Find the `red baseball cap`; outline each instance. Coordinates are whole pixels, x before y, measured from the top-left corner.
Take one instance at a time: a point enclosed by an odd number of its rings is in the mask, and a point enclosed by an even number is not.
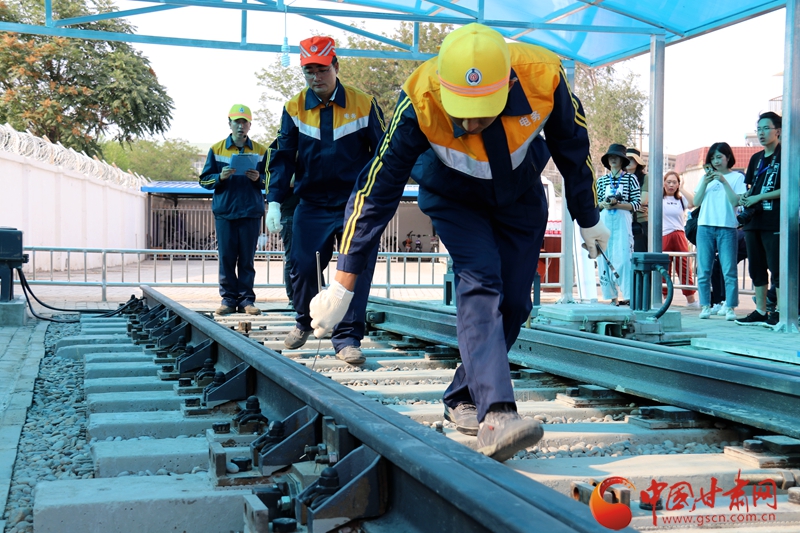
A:
[[[331,64],[332,60],[335,55],[335,42],[332,37],[320,36],[314,36],[300,42],[300,63],[302,67],[308,64],[318,64],[326,66]]]

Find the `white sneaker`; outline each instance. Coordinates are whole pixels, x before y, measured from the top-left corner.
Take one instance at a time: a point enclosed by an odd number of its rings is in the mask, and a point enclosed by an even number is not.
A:
[[[687,306],[685,307],[692,308],[700,308],[700,306],[699,301],[695,300],[694,302],[687,303]],[[713,313],[713,310],[712,311]]]
[[[703,306],[699,316],[700,319],[707,319],[709,318],[711,314],[711,310],[709,306]]]
[[[711,307],[711,313],[716,315],[722,307],[724,303],[723,301],[723,304],[715,304],[712,306]]]
[[[729,309],[725,301],[722,301],[720,309],[715,313],[719,316],[727,316],[728,311]]]
[[[735,321],[737,318],[735,312],[735,308],[727,308],[726,313],[726,320],[729,321]]]

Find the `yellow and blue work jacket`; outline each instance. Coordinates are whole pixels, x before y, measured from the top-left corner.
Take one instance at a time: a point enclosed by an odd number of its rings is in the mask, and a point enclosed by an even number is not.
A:
[[[294,192],[302,201],[316,205],[332,207],[344,206],[350,195],[359,173],[374,154],[385,128],[382,111],[373,97],[356,88],[341,84],[338,80],[333,96],[327,107],[310,88],[303,90],[285,104],[282,114],[280,131],[277,140],[277,149],[272,155],[268,170],[268,186],[267,201],[283,203],[289,192],[291,177],[295,176]]]
[[[227,138],[213,145],[209,151],[206,162],[199,178],[200,185],[205,188],[214,191],[212,201],[212,211],[215,217],[231,220],[242,218],[259,218],[263,216],[265,209],[263,192],[266,184],[266,166],[268,162],[270,152],[268,148],[248,138],[241,149],[234,145],[231,134]],[[232,154],[258,153],[261,157],[256,169],[259,173],[260,179],[254,182],[245,176],[231,176],[226,180],[220,181],[220,174],[223,168],[230,165]]]
[[[519,80],[510,89],[506,106],[496,120],[501,120],[507,143],[507,152],[497,157],[510,159],[511,176],[493,177],[489,160],[495,156],[487,151],[481,134],[470,135],[451,119],[444,109],[441,101],[436,58],[432,58],[419,67],[404,84],[395,113],[375,157],[363,171],[347,207],[342,246],[337,268],[346,272],[361,273],[371,250],[395,211],[415,161],[425,152],[422,173],[414,175],[422,189],[468,205],[499,208],[511,204],[535,185],[544,193],[541,183],[541,172],[551,155],[564,178],[566,196],[571,213],[582,227],[592,227],[599,220],[594,191],[595,176],[589,153],[589,141],[582,105],[571,92],[559,59],[555,54],[535,45],[513,43],[509,45],[511,61],[511,78]]]

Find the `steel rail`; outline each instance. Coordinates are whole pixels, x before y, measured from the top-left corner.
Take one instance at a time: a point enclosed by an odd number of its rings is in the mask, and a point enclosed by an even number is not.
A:
[[[393,469],[390,508],[406,509],[432,521],[420,525],[420,531],[436,530],[435,517],[444,517],[450,527],[456,524],[464,531],[554,532],[569,531],[598,533],[606,530],[593,519],[587,507],[451,440],[374,401],[315,372],[185,307],[147,286],[141,286],[148,303],[162,303],[191,328],[190,342],[212,338],[218,345],[218,367],[232,367],[241,360],[257,370],[256,390],[265,411],[272,405],[286,416],[301,406],[306,405],[346,426],[350,434],[386,459]],[[410,494],[416,488],[431,496],[424,498]],[[449,507],[446,512],[434,506],[443,504]],[[413,481],[410,485],[399,485],[406,479]]]
[[[663,346],[534,324],[530,329],[523,328],[508,357],[512,363],[612,389],[624,393],[696,411],[720,418],[800,439],[800,369],[787,363],[754,361],[736,361],[711,353],[670,346]],[[368,306],[368,319],[379,329],[457,348],[455,310],[424,304],[392,301],[371,296]]]

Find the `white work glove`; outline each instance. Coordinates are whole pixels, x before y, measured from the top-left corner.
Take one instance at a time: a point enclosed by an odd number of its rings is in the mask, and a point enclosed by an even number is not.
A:
[[[597,248],[599,246],[604,252],[607,248],[610,234],[610,232],[601,220],[596,225],[590,228],[580,228],[580,233],[584,241],[582,247],[588,251],[590,260],[598,256],[599,252]]]
[[[321,338],[332,331],[335,326],[344,318],[354,294],[338,282],[334,280],[327,289],[323,290],[314,297],[310,303],[310,314],[312,318],[311,327],[314,328],[314,334],[316,338]]]
[[[266,218],[267,229],[270,233],[274,233],[278,232],[282,230],[282,225],[280,221],[281,215],[280,211],[281,205],[277,202],[269,202],[268,207]]]

